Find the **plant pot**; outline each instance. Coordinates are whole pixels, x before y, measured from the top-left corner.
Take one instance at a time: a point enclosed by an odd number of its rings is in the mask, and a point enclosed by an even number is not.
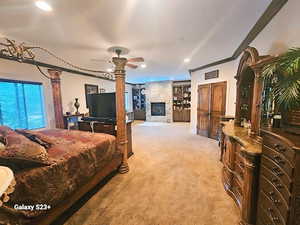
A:
[[[291,110],[293,111],[285,112],[283,114],[283,124],[286,131],[289,132],[300,135],[300,110]]]

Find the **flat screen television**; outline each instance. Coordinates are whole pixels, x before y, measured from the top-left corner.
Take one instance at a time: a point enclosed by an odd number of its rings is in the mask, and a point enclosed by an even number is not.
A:
[[[89,104],[90,116],[93,117],[105,118],[114,119],[116,118],[116,102],[115,93],[102,93],[100,94],[90,94],[89,97]]]

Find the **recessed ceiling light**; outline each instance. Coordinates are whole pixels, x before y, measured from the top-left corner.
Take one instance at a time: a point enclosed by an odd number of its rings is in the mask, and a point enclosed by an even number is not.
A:
[[[186,63],[190,62],[190,58],[185,58],[184,61]]]
[[[142,64],[141,67],[142,68],[146,68],[148,66],[146,64]]]
[[[108,72],[113,72],[113,69],[112,68],[108,68],[107,71]]]
[[[37,1],[36,0],[35,5],[42,10],[47,11],[47,12],[52,11],[52,8],[47,2],[43,1]]]

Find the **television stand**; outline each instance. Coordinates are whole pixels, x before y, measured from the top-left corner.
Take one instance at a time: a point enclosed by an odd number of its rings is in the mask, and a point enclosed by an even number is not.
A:
[[[97,122],[98,122],[110,124],[116,124],[116,118],[100,117],[83,117],[82,120],[85,121],[94,122],[92,121]]]
[[[102,119],[92,120],[93,117],[83,117],[82,120],[84,121],[78,121],[78,129],[82,131],[85,131],[97,133],[104,133],[112,135],[116,137],[117,135],[117,129],[116,122],[110,119],[111,120],[103,120],[103,117]],[[129,158],[132,154],[133,156],[132,145],[132,129],[131,127],[132,121],[127,121],[126,124],[126,130],[128,142],[127,144],[128,156]]]

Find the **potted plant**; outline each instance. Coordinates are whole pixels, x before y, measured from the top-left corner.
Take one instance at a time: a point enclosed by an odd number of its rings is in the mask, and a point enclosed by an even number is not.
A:
[[[282,114],[282,119],[283,123],[288,130],[300,134],[300,48],[291,48],[285,53],[276,58],[273,62],[265,66],[263,70],[262,77],[266,81],[271,81],[273,85],[272,90],[272,95],[275,102],[276,106]]]

